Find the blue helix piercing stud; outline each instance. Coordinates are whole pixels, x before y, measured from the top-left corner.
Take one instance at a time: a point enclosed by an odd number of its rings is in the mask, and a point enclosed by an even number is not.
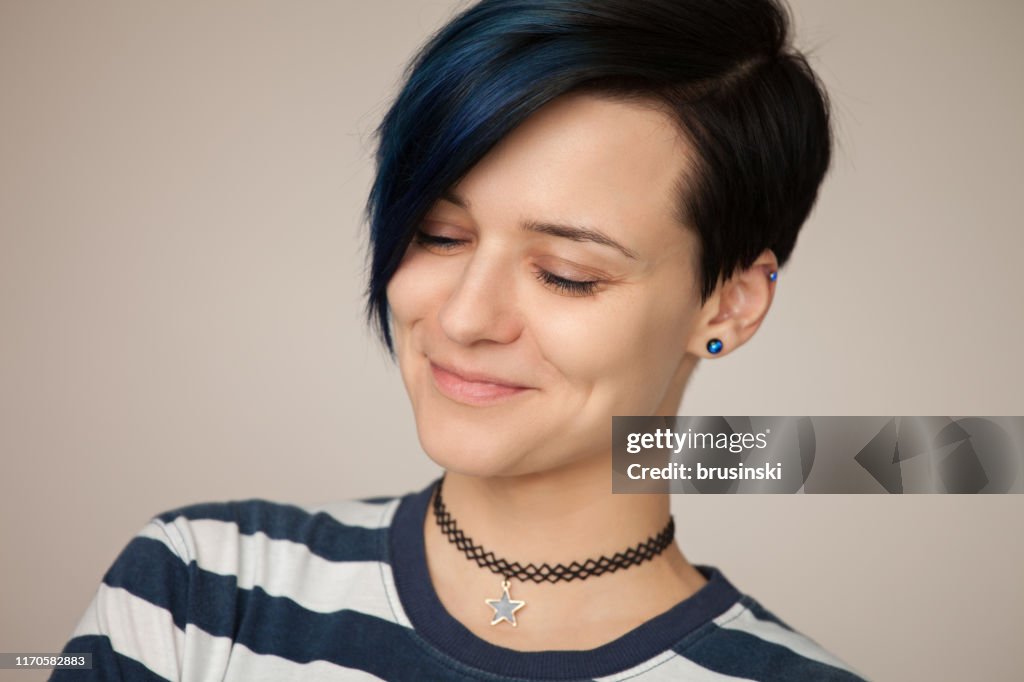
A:
[[[774,270],[770,272],[768,276],[770,281],[775,282],[777,279],[777,271],[774,271]]]
[[[707,345],[707,350],[712,354],[717,354],[723,349],[723,344],[721,340],[716,338],[710,340]]]

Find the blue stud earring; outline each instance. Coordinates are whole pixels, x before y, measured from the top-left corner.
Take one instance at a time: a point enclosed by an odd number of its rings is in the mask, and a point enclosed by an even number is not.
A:
[[[716,338],[710,340],[707,345],[707,350],[712,354],[717,354],[723,349],[723,344],[721,340]]]
[[[771,271],[769,274],[769,280],[773,282],[777,281],[777,271]]]

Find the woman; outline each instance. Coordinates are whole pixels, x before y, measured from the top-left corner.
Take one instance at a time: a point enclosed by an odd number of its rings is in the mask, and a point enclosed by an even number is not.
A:
[[[666,495],[612,495],[609,490],[612,415],[676,415],[686,382],[700,359],[729,354],[753,336],[771,306],[777,270],[788,259],[829,163],[830,133],[824,93],[804,60],[788,47],[786,14],[774,1],[485,0],[457,16],[423,49],[379,131],[378,173],[369,202],[372,254],[367,310],[400,366],[424,449],[447,473],[418,493],[309,510],[259,501],[198,505],[159,515],[116,560],[65,652],[93,652],[93,671],[60,671],[54,677],[113,679],[408,679],[441,680],[591,679],[686,680],[767,679],[857,680],[845,665],[741,593],[716,568],[692,565],[675,543]]]

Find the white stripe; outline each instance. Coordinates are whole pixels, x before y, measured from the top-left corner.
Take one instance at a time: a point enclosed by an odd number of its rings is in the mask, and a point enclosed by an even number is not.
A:
[[[182,679],[191,682],[218,682],[224,678],[225,669],[232,661],[232,640],[228,637],[213,635],[190,623],[185,628],[185,653],[182,665],[183,673]]]
[[[635,678],[642,678],[643,682],[677,682],[682,679],[691,682],[756,682],[747,678],[741,678],[727,675],[710,670],[699,665],[694,662],[671,651],[667,651],[631,669],[606,677],[596,678],[596,682],[619,682]]]
[[[170,547],[187,565],[196,555],[196,548],[189,530],[190,521],[185,516],[180,516],[169,522],[165,522],[159,519],[153,519],[150,525],[140,534],[160,540]],[[235,530],[237,534],[237,527],[234,523]],[[160,534],[166,536],[161,539]]]
[[[750,610],[738,604],[714,621],[721,627],[747,633],[762,640],[782,646],[803,657],[841,669],[852,672],[848,666],[805,635],[790,630],[772,621],[758,619]],[[737,606],[742,607],[742,613],[733,613]]]
[[[386,564],[380,564],[381,579],[387,599],[391,609],[391,616],[390,620],[402,626],[412,629],[412,625],[410,620],[404,611],[401,602],[394,579],[394,574],[390,565]]]
[[[390,615],[387,619],[399,625],[412,629],[413,625],[405,612],[400,599],[394,579],[394,574],[390,564],[382,563],[378,565],[380,572],[380,581],[383,587],[385,597],[390,608]],[[386,509],[381,521],[384,525],[390,527],[402,498],[397,498],[390,503],[386,505]]]
[[[101,584],[71,637],[87,635],[105,635],[109,637],[112,648],[117,652],[141,663],[154,673],[170,680],[180,679],[181,667],[180,663],[185,647],[185,633],[175,626],[170,612],[130,593],[126,589]]]
[[[158,519],[154,519],[137,534],[137,537],[147,538],[157,540],[163,544],[175,555],[185,563],[187,563],[182,554],[187,551],[187,547],[180,547],[170,539],[168,529],[164,523]],[[177,535],[176,530],[174,529],[175,535]]]
[[[727,610],[713,620],[714,624],[720,627],[724,627],[729,622],[743,613],[743,612],[748,610],[746,606],[744,606],[742,602],[738,601]]]
[[[312,514],[322,511],[341,523],[346,525],[377,529],[387,527],[390,523],[391,516],[398,503],[398,498],[385,503],[370,503],[353,500],[348,500],[325,504],[313,507],[301,507],[306,511]]]
[[[190,520],[180,517],[173,522],[172,535],[180,535],[188,547],[188,553],[201,569],[224,576],[236,576],[239,589],[251,589],[258,586],[272,596],[289,598],[311,611],[327,614],[347,608],[390,621],[394,620],[393,609],[389,606],[381,572],[390,573],[390,567],[377,561],[338,562],[325,559],[312,553],[306,545],[288,540],[272,539],[262,532],[251,535],[241,534],[235,523],[208,519]],[[158,540],[171,547],[167,538],[158,525],[150,525],[139,534]]]
[[[352,500],[341,501],[313,507],[296,506],[311,516],[322,512],[338,522],[348,526],[366,528],[375,530],[389,527],[394,513],[400,501],[400,497],[385,503],[369,503]],[[150,524],[165,528],[172,542],[171,547],[180,555],[187,560],[194,557],[194,546],[188,542],[188,526],[199,521],[210,521],[206,519],[191,520],[180,514],[169,522],[165,522],[159,519],[153,519]],[[149,537],[161,539],[154,534]],[[176,546],[182,542],[185,546]]]
[[[286,680],[329,682],[368,681],[381,679],[362,670],[339,666],[330,662],[319,660],[303,663],[292,661],[275,655],[255,653],[243,645],[236,643],[231,653],[230,667],[222,679],[226,682],[278,682]]]

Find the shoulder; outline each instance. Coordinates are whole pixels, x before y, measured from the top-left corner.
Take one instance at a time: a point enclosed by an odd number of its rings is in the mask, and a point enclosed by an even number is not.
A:
[[[743,595],[733,606],[674,648],[677,653],[703,667],[728,676],[746,679],[801,680],[820,680],[826,682],[861,682],[865,679],[844,662],[809,637],[795,630],[749,595]]]
[[[342,501],[318,506],[303,506],[258,499],[194,504],[158,513],[126,545],[102,579],[103,587],[120,589],[128,595],[173,611],[179,627],[186,618],[174,609],[199,598],[218,603],[239,590],[260,590],[266,593],[288,594],[306,581],[328,580],[352,573],[352,567],[387,561],[386,533],[399,497]]]
[[[383,539],[399,497],[383,497],[335,502],[316,506],[297,505],[258,499],[194,504],[166,511],[155,516],[138,535],[156,540],[186,563],[195,562],[211,570],[230,568],[225,563],[238,563],[244,559],[265,556],[275,547],[295,546],[316,557],[335,562],[383,560]]]
[[[386,619],[390,612],[382,580],[382,564],[387,561],[387,530],[400,497],[349,500],[317,506],[293,505],[259,499],[193,504],[157,514],[129,541],[112,564],[72,636],[67,650],[91,651],[111,665],[155,674],[168,679],[180,679],[188,662],[179,655],[186,649],[192,650],[191,663],[207,670],[226,670],[236,639],[254,651],[272,651],[284,640],[300,650],[311,645],[294,637],[340,612],[353,611]]]

